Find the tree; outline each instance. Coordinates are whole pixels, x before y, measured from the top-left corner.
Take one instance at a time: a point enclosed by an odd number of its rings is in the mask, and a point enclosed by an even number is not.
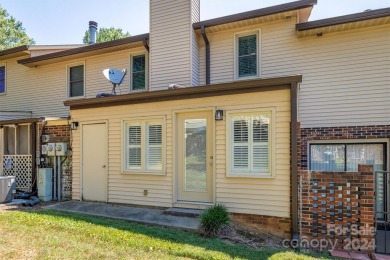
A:
[[[28,45],[35,44],[35,41],[26,34],[25,29],[20,21],[17,21],[14,17],[10,16],[6,10],[0,6],[0,50],[2,50],[11,48],[23,45]]]
[[[109,27],[111,28],[105,28],[101,27],[97,32],[96,39],[96,43],[100,43],[119,39],[127,37],[131,36],[128,32],[124,33],[120,28]],[[87,30],[83,38],[83,42],[84,44],[88,44],[90,40],[90,37],[89,30]]]

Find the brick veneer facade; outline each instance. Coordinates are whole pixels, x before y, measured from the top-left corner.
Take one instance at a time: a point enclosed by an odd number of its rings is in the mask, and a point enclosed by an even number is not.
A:
[[[328,250],[333,246],[329,242],[335,243],[335,249],[350,250],[373,251],[374,241],[375,236],[374,231],[374,205],[375,201],[374,192],[374,179],[373,166],[369,165],[359,165],[359,172],[326,172],[300,171],[299,176],[302,180],[302,199],[300,203],[302,211],[301,226],[302,224],[302,242],[304,247],[320,248],[309,244],[312,241],[326,241]],[[356,246],[356,243],[360,243],[360,247]]]
[[[68,143],[68,149],[70,148],[71,132],[69,124],[57,125],[49,124],[51,125],[45,125],[43,131],[43,135],[50,135],[50,142],[56,143],[57,142],[63,142]],[[71,200],[72,178],[71,157],[72,156],[68,155],[62,166],[61,175],[61,188],[62,200]],[[42,130],[42,124],[39,124],[39,134]],[[50,162],[49,167],[53,167]]]
[[[352,139],[356,139],[356,141],[363,139],[371,139],[386,138],[390,138],[390,125],[375,125],[373,126],[359,126],[337,127],[331,127],[309,128],[300,128],[298,134],[300,130],[299,143],[299,148],[298,155],[300,159],[298,162],[300,169],[306,170],[308,166],[308,141],[315,140],[331,140]]]
[[[250,214],[232,213],[231,216],[233,222],[245,228],[249,228],[257,231],[272,234],[282,238],[287,238],[287,239],[291,238],[291,220],[292,219],[288,218],[269,216],[258,215]]]

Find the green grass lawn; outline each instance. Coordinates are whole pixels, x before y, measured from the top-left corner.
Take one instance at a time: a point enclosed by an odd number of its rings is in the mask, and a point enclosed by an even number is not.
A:
[[[314,259],[312,257],[287,251],[283,252],[274,252],[266,250],[257,250],[244,246],[230,245],[216,238],[208,239],[194,233],[168,228],[150,226],[124,221],[51,210],[41,210],[37,211],[9,211],[0,213],[0,259],[182,259],[278,259]]]

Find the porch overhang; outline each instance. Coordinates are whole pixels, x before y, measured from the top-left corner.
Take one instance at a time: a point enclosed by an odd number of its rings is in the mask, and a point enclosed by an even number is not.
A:
[[[24,118],[22,119],[18,119],[4,120],[0,121],[0,126],[9,125],[18,124],[22,124],[35,123],[44,120],[44,118]]]
[[[185,99],[200,98],[214,96],[230,95],[237,94],[254,92],[269,91],[281,89],[289,89],[294,84],[299,84],[302,80],[302,75],[294,75],[292,76],[269,78],[265,78],[249,80],[237,81],[225,83],[206,85],[202,86],[181,88],[180,89],[152,91],[146,92],[135,93],[99,98],[77,99],[64,101],[64,106],[69,106],[71,110],[112,106],[131,104],[147,103],[165,101]]]

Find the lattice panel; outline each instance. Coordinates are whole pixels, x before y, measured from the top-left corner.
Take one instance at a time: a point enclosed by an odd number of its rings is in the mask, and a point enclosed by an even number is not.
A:
[[[16,176],[16,189],[18,189],[27,192],[32,192],[32,155],[5,155],[2,159],[2,164],[5,175],[10,176]],[[12,163],[10,169],[7,169],[6,164],[9,157]]]

